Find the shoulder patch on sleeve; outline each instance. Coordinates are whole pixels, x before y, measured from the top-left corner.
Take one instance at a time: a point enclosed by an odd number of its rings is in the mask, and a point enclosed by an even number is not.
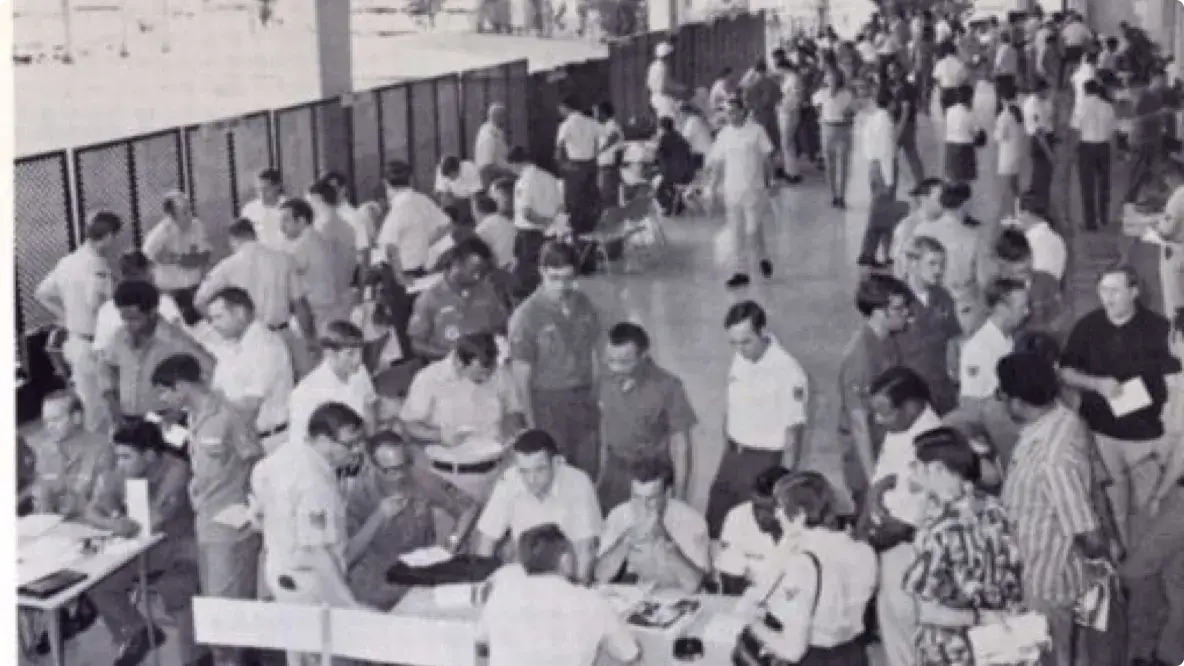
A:
[[[979,373],[979,366],[967,366],[967,373],[969,377],[977,377]]]
[[[319,511],[313,511],[309,513],[309,523],[313,528],[323,530],[327,528],[328,519],[327,518],[327,513],[324,509]]]
[[[794,386],[792,393],[793,399],[798,402],[803,402],[805,398],[805,391],[804,387],[800,386]]]

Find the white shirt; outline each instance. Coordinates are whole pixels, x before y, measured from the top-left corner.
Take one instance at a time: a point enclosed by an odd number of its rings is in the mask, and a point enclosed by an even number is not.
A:
[[[943,18],[938,21],[935,26],[935,34],[936,42],[940,43],[947,40],[952,37],[953,33],[952,28],[949,22]]]
[[[341,403],[351,408],[360,416],[365,416],[368,408],[377,402],[377,396],[371,378],[363,366],[345,381],[341,380],[329,366],[327,361],[323,361],[297,384],[291,393],[289,400],[289,441],[303,442],[307,436],[307,427],[309,419],[318,406],[331,402]]]
[[[641,651],[628,627],[606,598],[593,589],[576,585],[557,575],[528,575],[517,565],[511,565],[494,575],[492,588],[478,623],[478,635],[489,647],[489,666],[593,666],[602,646],[623,663],[632,662]]]
[[[1117,120],[1113,105],[1096,96],[1084,96],[1074,107],[1071,119],[1071,127],[1080,132],[1080,141],[1086,143],[1110,143],[1117,129]]]
[[[474,163],[480,168],[491,166],[508,167],[508,146],[504,131],[492,123],[487,121],[481,125],[475,138],[474,155]]]
[[[1022,125],[1009,108],[1005,106],[997,115],[994,128],[993,137],[998,146],[997,171],[1000,175],[1016,175],[1020,173],[1022,163],[1028,144],[1027,136]]]
[[[939,87],[946,89],[950,89],[959,87],[967,82],[968,74],[965,66],[959,58],[951,55],[943,58],[935,64],[933,76],[938,83]]]
[[[885,507],[892,516],[910,525],[917,525],[923,516],[927,499],[925,493],[911,492],[910,485],[913,463],[917,460],[915,442],[918,436],[943,426],[941,419],[928,405],[905,432],[889,432],[885,436],[880,456],[876,463],[872,483],[875,484],[890,476],[896,476],[896,484],[884,497]]]
[[[1032,270],[1045,272],[1060,280],[1064,279],[1067,261],[1067,248],[1064,239],[1045,221],[1041,221],[1025,231],[1025,236],[1032,250]]]
[[[379,232],[378,243],[380,249],[392,245],[397,249],[401,267],[404,271],[422,269],[426,267],[430,245],[451,225],[451,220],[430,197],[410,188],[401,188],[390,195],[390,209]]]
[[[509,468],[497,482],[476,526],[480,533],[492,540],[499,540],[508,532],[515,541],[525,531],[540,524],[552,523],[557,524],[572,543],[595,538],[601,533],[602,518],[594,485],[586,473],[555,458],[553,482],[542,500],[529,491],[516,467]]]
[[[669,70],[666,62],[661,59],[655,59],[650,65],[647,71],[646,81],[647,89],[653,96],[666,96],[665,88],[669,80]]]
[[[494,213],[481,220],[476,226],[475,232],[491,249],[497,266],[504,268],[510,265],[514,260],[514,248],[517,230],[513,222],[500,213]]]
[[[442,444],[451,445],[459,441],[462,433],[466,431],[485,441],[502,441],[502,426],[505,416],[522,412],[508,367],[499,365],[485,382],[479,384],[459,374],[454,354],[423,368],[413,378],[400,414],[400,421],[425,424],[437,428],[441,434]]]
[[[1079,105],[1085,96],[1084,87],[1085,83],[1096,78],[1097,72],[1094,66],[1083,61],[1071,75],[1071,82],[1074,92],[1074,106]]]
[[[719,572],[733,576],[743,577],[750,581],[763,580],[769,569],[777,566],[778,545],[772,536],[760,529],[753,511],[753,503],[749,501],[733,507],[726,515],[719,538],[719,550],[714,566]]]
[[[464,199],[471,197],[483,189],[482,180],[478,166],[472,161],[460,161],[459,172],[455,178],[446,178],[441,170],[437,168],[434,186],[435,193],[445,194]]]
[[[696,114],[691,114],[685,121],[681,129],[681,133],[690,145],[693,154],[705,156],[711,153],[713,142],[710,128],[705,119]]]
[[[337,207],[337,214],[350,225],[354,232],[354,237],[356,244],[355,249],[360,252],[369,249],[373,245],[376,234],[376,230],[370,217],[361,210],[346,201],[342,201]]]
[[[614,118],[609,118],[600,125],[597,140],[598,165],[604,167],[612,167],[616,165],[618,156],[624,146],[622,128]],[[611,150],[606,150],[610,144],[610,140],[615,136],[615,142]]]
[[[321,236],[329,248],[333,262],[333,275],[335,279],[335,290],[339,295],[350,290],[358,262],[358,243],[353,226],[333,210],[327,214],[314,216],[314,228]]]
[[[723,169],[723,191],[726,200],[734,202],[753,192],[765,189],[765,169],[768,158],[775,150],[766,132],[758,123],[748,121],[738,127],[730,124],[721,129],[706,161]]]
[[[815,92],[812,98],[813,105],[819,109],[820,116],[819,121],[823,123],[834,124],[849,123],[852,119],[850,114],[854,101],[854,97],[850,90],[844,87],[832,93],[830,89],[824,88]]]
[[[564,202],[561,182],[549,173],[533,165],[528,165],[522,172],[515,184],[514,193],[515,225],[520,229],[532,230],[540,228],[525,218],[522,213],[528,208],[535,214],[552,221],[561,212]]]
[[[107,300],[99,309],[95,319],[93,349],[97,352],[101,352],[107,349],[118,332],[124,325],[118,309],[113,300]],[[162,293],[159,300],[157,311],[160,318],[169,323],[177,325],[184,330],[188,330],[178,306],[172,296]]]
[[[780,452],[786,445],[785,431],[792,427],[805,424],[808,380],[802,366],[775,341],[771,340],[764,354],[754,363],[738,354],[734,355],[728,378],[726,405],[727,436],[742,446]]]
[[[973,111],[970,107],[960,104],[954,104],[946,111],[946,142],[964,145],[974,145],[975,135],[979,130]]]
[[[38,299],[46,298],[56,300],[64,311],[64,321],[60,322],[68,331],[77,335],[94,335],[98,310],[113,294],[114,286],[110,267],[106,259],[99,255],[90,244],[86,243],[59,260],[36,289]]]
[[[248,326],[238,341],[225,340],[216,334],[208,347],[217,361],[211,384],[214,389],[221,392],[231,403],[239,403],[245,399],[262,400],[253,426],[262,434],[288,422],[289,401],[295,382],[290,354],[283,338],[257,320]]]
[[[796,71],[786,71],[782,77],[781,82],[781,90],[782,96],[779,106],[786,112],[799,111],[803,100],[804,91],[801,77]]]
[[[567,159],[573,161],[590,161],[596,158],[598,141],[602,132],[602,128],[596,121],[581,113],[572,112],[564,119],[557,130],[556,147],[562,147]]]
[[[255,199],[247,203],[240,212],[240,216],[251,221],[255,228],[258,241],[265,245],[274,249],[282,249],[285,244],[285,238],[281,228],[283,217],[283,210],[280,206],[285,200],[281,196],[273,206],[267,206],[259,199]]]
[[[1023,101],[1022,112],[1026,131],[1029,136],[1034,136],[1040,133],[1052,133],[1054,129],[1053,107],[1051,100],[1044,100],[1036,95],[1030,95]]]
[[[1092,31],[1081,21],[1074,21],[1062,27],[1062,38],[1066,46],[1071,47],[1083,47],[1093,36]]]
[[[997,365],[1000,360],[1014,351],[1014,339],[1006,336],[992,320],[988,319],[962,346],[959,360],[960,394],[962,398],[986,398],[992,396],[998,387]]]
[[[895,179],[895,158],[897,150],[895,125],[889,110],[877,108],[871,112],[862,128],[863,140],[868,161],[878,161],[881,174],[886,185],[891,186]]]
[[[667,501],[665,513],[663,517],[663,525],[673,541],[692,564],[705,571],[710,569],[709,541],[706,519],[696,510],[684,502],[672,498]],[[636,523],[634,506],[631,500],[627,500],[609,512],[605,520],[600,540],[598,557],[605,555]]]
[[[211,251],[211,246],[203,223],[198,218],[192,218],[189,227],[183,230],[177,222],[170,218],[165,218],[150,230],[144,239],[142,248],[145,255],[153,264],[153,276],[155,285],[162,291],[169,291],[190,288],[199,284],[203,276],[206,267],[185,268],[177,264],[164,263],[160,260],[165,254],[180,255],[192,253],[207,253]]]

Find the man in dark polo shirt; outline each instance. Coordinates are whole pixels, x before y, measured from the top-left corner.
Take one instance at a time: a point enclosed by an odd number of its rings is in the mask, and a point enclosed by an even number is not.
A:
[[[601,507],[608,511],[630,498],[631,463],[650,458],[669,458],[673,465],[672,493],[676,499],[686,501],[691,464],[691,430],[698,420],[680,380],[656,364],[649,354],[650,338],[641,326],[623,321],[609,329],[605,361],[609,375],[600,382],[599,391],[601,445],[601,464],[597,487]]]
[[[416,300],[408,328],[408,334],[415,353],[429,361],[437,361],[449,355],[459,337],[475,333],[503,334],[506,329],[508,314],[488,275],[492,260],[492,252],[480,238],[467,238],[460,241],[451,249],[441,281],[426,289]]]
[[[945,272],[946,251],[939,241],[929,236],[917,236],[905,251],[907,264],[905,278],[914,296],[909,326],[898,337],[903,362],[922,377],[930,390],[930,404],[939,415],[948,414],[957,404],[958,392],[949,369],[949,347],[962,334],[953,297],[941,284]]]
[[[1169,343],[1169,321],[1138,304],[1139,289],[1134,271],[1127,265],[1105,271],[1101,276],[1098,289],[1102,307],[1082,318],[1071,332],[1062,356],[1062,378],[1065,383],[1082,391],[1081,413],[1095,434],[1099,451],[1113,479],[1108,493],[1119,528],[1126,543],[1131,543],[1128,526],[1130,517],[1145,509],[1160,480],[1165,430],[1161,414],[1168,395],[1165,376],[1181,371],[1181,363],[1171,355]],[[1139,390],[1128,382],[1142,382],[1150,399],[1150,404],[1122,416],[1115,415],[1110,403],[1127,391]]]

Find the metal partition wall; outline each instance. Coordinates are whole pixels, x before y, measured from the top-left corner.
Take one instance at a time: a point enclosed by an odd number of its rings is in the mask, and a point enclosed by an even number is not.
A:
[[[258,173],[264,169],[274,167],[277,163],[274,150],[271,113],[267,110],[235,119],[231,125],[229,134],[232,157],[230,165],[233,176],[232,206],[236,213],[221,220],[228,226],[243,206],[255,197],[255,183]],[[205,219],[207,226],[215,220]]]
[[[180,129],[175,129],[130,140],[135,198],[135,236],[138,244],[163,217],[163,198],[169,191],[184,190],[183,153]]]
[[[438,154],[437,159],[433,164],[433,175],[435,166],[444,155],[459,157],[472,148],[465,145],[461,101],[460,78],[454,74],[437,78],[436,95],[437,133]]]
[[[383,148],[382,158],[384,163],[390,160],[400,160],[408,163],[412,162],[411,125],[412,121],[410,84],[400,84],[377,91],[380,123],[380,136]]]
[[[78,219],[81,225],[95,212],[106,210],[116,213],[128,226],[120,236],[118,243],[120,253],[139,244],[140,239],[135,236],[136,196],[131,166],[132,156],[131,144],[124,139],[79,149],[74,152],[74,169],[77,192]]]
[[[294,195],[305,192],[315,180],[318,168],[319,138],[314,117],[314,107],[322,103],[318,101],[301,104],[275,111],[274,116],[275,138],[277,157],[277,164],[283,179],[285,192]]]
[[[14,165],[14,228],[16,319],[18,345],[23,338],[23,333],[53,322],[52,315],[34,300],[35,289],[54,267],[59,259],[73,250],[76,245],[73,204],[70,195],[67,154],[65,150],[17,159]]]
[[[529,104],[531,121],[527,145],[531,161],[541,167],[549,169],[554,167],[555,141],[558,125],[559,88],[566,75],[563,71],[556,72],[538,72],[531,75],[529,89]]]
[[[226,229],[229,225],[228,221],[235,219],[241,206],[235,205],[235,193],[236,189],[232,143],[232,133],[226,120],[202,125],[187,127],[184,131],[188,180],[188,190],[196,215],[203,220],[216,258],[228,252]]]
[[[353,96],[350,108],[352,129],[351,143],[354,203],[360,205],[367,201],[374,200],[382,190],[382,170],[384,159],[384,139],[382,129],[382,115],[379,99],[379,91],[371,91]]]
[[[439,79],[422,80],[409,83],[410,109],[410,121],[408,130],[411,146],[411,163],[414,187],[430,192],[434,187],[435,168],[440,156],[438,115],[436,90]]]

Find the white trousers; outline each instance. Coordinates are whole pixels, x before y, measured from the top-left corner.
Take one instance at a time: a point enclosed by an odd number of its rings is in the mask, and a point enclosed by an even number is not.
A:
[[[879,588],[876,600],[876,609],[882,644],[886,654],[887,666],[913,666],[916,659],[915,637],[919,621],[919,614],[915,598],[903,588],[903,576],[916,559],[916,552],[912,543],[902,543],[880,554]]]
[[[71,371],[71,383],[81,402],[84,410],[85,426],[89,431],[96,433],[105,433],[110,427],[112,422],[107,405],[103,397],[103,385],[101,364],[91,342],[77,336],[69,335],[63,347],[63,355]]]
[[[656,94],[651,95],[651,105],[657,118],[667,117],[674,118],[678,118],[678,103],[676,99],[668,95]]]

